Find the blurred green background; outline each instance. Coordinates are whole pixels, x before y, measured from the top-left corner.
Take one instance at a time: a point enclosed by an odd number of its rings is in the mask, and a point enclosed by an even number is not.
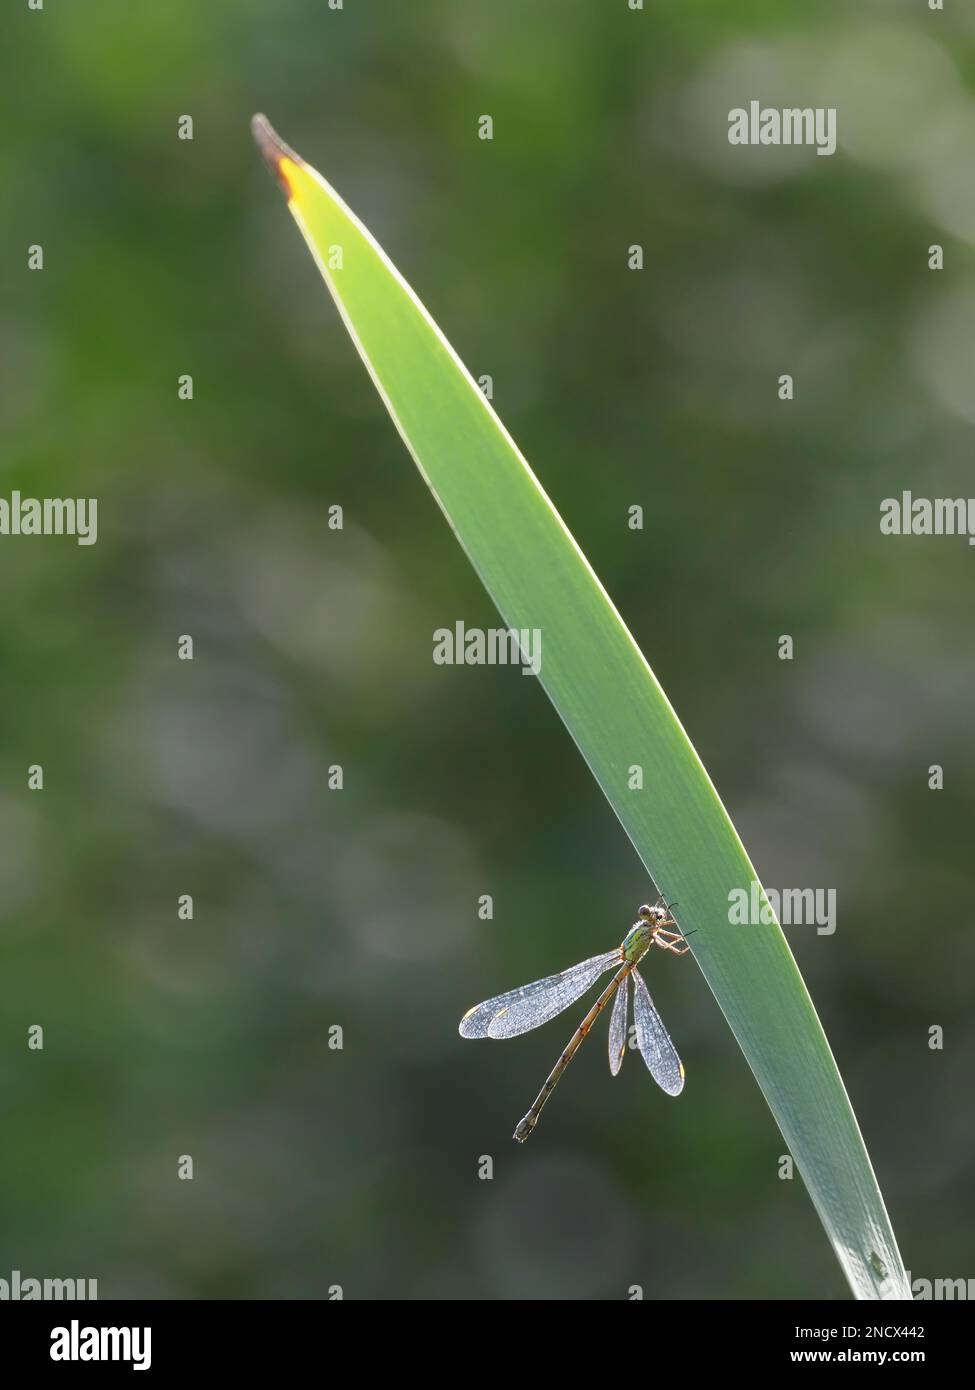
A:
[[[582,1050],[529,1146],[509,1139],[577,1018],[501,1046],[462,1042],[456,1024],[468,1005],[614,945],[653,888],[540,688],[512,669],[434,667],[431,632],[458,619],[487,628],[497,618],[390,424],[248,135],[255,109],[334,184],[405,273],[475,375],[493,376],[495,404],[639,640],[716,782],[766,886],[836,888],[838,931],[787,930],[850,1091],[908,1267],[922,1278],[972,1275],[972,1087],[973,552],[962,539],[882,538],[878,505],[887,495],[968,496],[973,490],[975,14],[914,3],[655,3],[633,13],[622,0],[349,0],[336,12],[322,0],[48,0],[41,13],[20,2],[2,18],[4,196],[0,493],[99,498],[99,540],[1,538],[3,721],[0,743],[0,1274],[98,1278],[100,1297],[310,1297],[459,1299],[706,1298],[846,1297],[848,1292],[800,1181],[778,1178],[783,1142],[693,961],[655,960],[649,984],[689,1072],[679,1104],[656,1092],[637,1056],[610,1081],[603,1030]],[[727,111],[750,101],[838,107],[838,153],[729,147]],[[44,272],[27,271],[27,246],[44,245]],[[795,402],[776,398],[783,372],[796,377]],[[182,633],[195,637],[195,661],[175,659]],[[31,763],[44,765],[45,790],[26,790]],[[930,244],[945,246],[945,270],[927,269]],[[777,659],[781,633],[795,637],[795,661]],[[27,1027],[41,1023],[45,1050],[27,1050]],[[194,921],[176,918],[181,893],[194,895]],[[479,115],[494,116],[494,141],[477,140]],[[194,1181],[177,1180],[179,1155],[194,1156]],[[631,504],[647,511],[643,533],[626,527]],[[944,791],[927,790],[932,763],[945,766]],[[176,398],[181,373],[193,374],[193,402]],[[645,270],[626,268],[630,245],[644,246]]]

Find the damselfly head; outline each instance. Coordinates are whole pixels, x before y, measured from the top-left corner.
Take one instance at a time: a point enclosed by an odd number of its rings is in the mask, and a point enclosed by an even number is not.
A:
[[[669,910],[664,900],[660,898],[653,906],[646,904],[641,905],[638,910],[638,917],[649,923],[650,927],[663,925],[671,920]]]

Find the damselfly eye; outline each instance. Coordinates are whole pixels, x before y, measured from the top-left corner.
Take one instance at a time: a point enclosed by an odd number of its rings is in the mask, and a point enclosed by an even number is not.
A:
[[[647,904],[642,904],[638,910],[638,916],[642,918],[651,918],[653,914],[653,909]]]

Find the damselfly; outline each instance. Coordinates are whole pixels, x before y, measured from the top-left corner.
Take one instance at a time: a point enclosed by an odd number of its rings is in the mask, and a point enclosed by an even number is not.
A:
[[[534,1129],[542,1109],[561,1076],[602,1010],[615,994],[609,1033],[609,1064],[612,1075],[619,1073],[626,1047],[630,978],[634,986],[634,1019],[638,1046],[651,1075],[665,1092],[676,1097],[684,1087],[684,1068],[636,966],[653,946],[681,955],[691,949],[670,913],[670,908],[661,897],[654,906],[641,905],[635,922],[619,948],[580,963],[558,974],[494,997],[470,1009],[458,1026],[462,1037],[503,1039],[518,1036],[551,1020],[577,1000],[604,972],[618,965],[617,972],[586,1015],[553,1068],[533,1104],[514,1131],[513,1138],[523,1143]]]

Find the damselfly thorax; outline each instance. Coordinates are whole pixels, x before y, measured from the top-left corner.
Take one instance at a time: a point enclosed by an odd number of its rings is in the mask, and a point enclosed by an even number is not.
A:
[[[655,945],[678,954],[683,954],[690,949],[680,932],[666,929],[676,927],[676,923],[670,914],[670,908],[661,899],[652,907],[645,904],[638,909],[638,919],[627,934],[620,948],[621,959],[634,965]]]

